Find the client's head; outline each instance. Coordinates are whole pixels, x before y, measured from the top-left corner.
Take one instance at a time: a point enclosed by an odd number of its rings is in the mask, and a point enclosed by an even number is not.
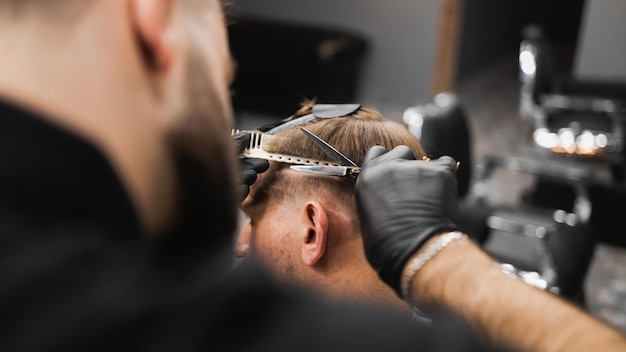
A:
[[[312,289],[331,297],[406,307],[381,280],[367,262],[362,247],[362,241],[354,195],[354,188],[357,176],[334,176],[295,170],[287,163],[271,161],[269,170],[259,175],[241,206],[249,218],[242,230],[236,244],[236,254],[257,261],[265,267],[274,279],[281,283]],[[310,139],[299,127],[303,127],[333,147],[351,161],[360,167],[367,151],[376,144],[390,150],[399,145],[408,145],[419,160],[425,156],[421,146],[404,125],[391,121],[386,121],[376,110],[355,106],[341,112],[346,116],[318,118],[313,114],[314,102],[307,102],[292,118],[305,117],[308,121],[272,134],[271,138],[265,138],[263,148],[266,152],[334,163],[333,159]]]

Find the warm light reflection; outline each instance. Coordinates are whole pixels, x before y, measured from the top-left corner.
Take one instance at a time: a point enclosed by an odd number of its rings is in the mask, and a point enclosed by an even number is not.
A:
[[[536,144],[544,148],[551,149],[559,146],[560,142],[559,138],[556,133],[552,133],[547,129],[543,128],[541,129],[537,129],[534,133],[534,140]]]
[[[556,153],[561,154],[578,155],[576,156],[599,158],[604,157],[606,153],[605,149],[608,143],[608,135],[601,133],[595,134],[591,131],[586,130],[577,135],[572,129],[566,128],[561,129],[558,133],[551,132],[546,128],[542,128],[536,130],[533,134],[533,140],[535,144]]]
[[[558,134],[559,136],[560,142],[560,146],[568,153],[573,153],[576,151],[576,147],[575,136],[572,130],[567,128],[562,128],[564,129],[560,129]]]

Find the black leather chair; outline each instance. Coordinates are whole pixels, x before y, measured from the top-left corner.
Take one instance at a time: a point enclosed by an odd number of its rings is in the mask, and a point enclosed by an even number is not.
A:
[[[581,79],[569,74],[555,74],[550,40],[539,25],[529,25],[523,29],[519,52],[519,68],[520,90],[519,108],[521,116],[527,120],[531,128],[530,140],[555,166],[570,163],[578,163],[580,167],[592,169],[593,173],[583,184],[593,209],[589,222],[595,241],[626,247],[626,225],[621,219],[621,207],[614,205],[626,203],[626,143],[625,139],[626,117],[626,81]],[[530,197],[535,205],[547,207],[565,207],[575,198],[577,190],[567,184],[544,177],[539,177]]]
[[[453,156],[460,164],[457,173],[458,194],[460,198],[461,216],[459,220],[466,233],[479,243],[483,243],[487,238],[489,232],[486,220],[491,211],[486,204],[476,207],[468,201],[473,170],[472,149],[472,135],[468,123],[465,110],[459,101],[456,95],[449,93],[443,93],[437,95],[427,104],[410,107],[404,111],[403,118],[412,134],[418,138],[430,158],[438,158],[443,155]]]
[[[519,108],[521,116],[527,119],[531,127],[531,140],[534,145],[550,152],[556,156],[590,162],[609,167],[615,182],[624,182],[626,175],[626,148],[624,131],[626,119],[626,82],[583,79],[579,79],[570,74],[555,74],[550,40],[539,25],[530,25],[523,28],[519,52],[519,68],[520,90]]]

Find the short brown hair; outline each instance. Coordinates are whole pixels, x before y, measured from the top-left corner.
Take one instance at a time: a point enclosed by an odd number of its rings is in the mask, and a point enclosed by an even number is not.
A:
[[[406,145],[411,149],[417,159],[423,159],[425,153],[420,143],[408,130],[405,126],[395,121],[385,120],[379,112],[373,109],[361,107],[349,116],[325,119],[315,119],[302,126],[316,135],[331,145],[359,166],[362,165],[366,152],[372,147],[378,145],[390,150],[399,145]],[[269,152],[292,155],[312,159],[333,161],[326,154],[311,141],[307,137],[299,128],[292,128],[277,133],[275,138],[268,140],[268,145],[263,147]],[[343,200],[355,210],[354,189],[356,180],[351,177],[341,177],[307,174],[303,185],[283,185],[279,187],[272,187],[271,192],[278,192],[282,193],[298,186],[299,191],[303,191],[302,186],[314,192],[321,187],[332,187],[333,193]],[[306,101],[294,117],[310,114],[316,101]],[[289,167],[283,164],[272,163],[274,170]]]

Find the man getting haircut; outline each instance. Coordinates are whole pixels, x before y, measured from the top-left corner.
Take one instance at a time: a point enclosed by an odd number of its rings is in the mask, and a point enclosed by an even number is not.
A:
[[[260,174],[257,181],[251,187],[249,195],[241,205],[248,217],[236,244],[236,255],[260,262],[279,283],[313,290],[331,298],[388,306],[409,312],[408,305],[403,301],[382,281],[368,263],[364,253],[354,194],[356,175],[336,176],[308,172],[291,168],[293,164],[272,160],[268,171]],[[402,124],[384,120],[378,111],[356,105],[315,105],[315,101],[307,101],[292,117],[292,121],[309,120],[284,129],[290,122],[276,128],[277,132],[264,136],[263,148],[266,152],[334,163],[330,157],[306,135],[307,130],[333,147],[356,165],[360,165],[368,149],[377,144],[390,149],[399,145],[408,145],[417,158],[426,158],[425,154],[420,144]],[[313,107],[328,107],[329,113],[323,117],[317,117]],[[343,116],[327,117],[348,112]]]

